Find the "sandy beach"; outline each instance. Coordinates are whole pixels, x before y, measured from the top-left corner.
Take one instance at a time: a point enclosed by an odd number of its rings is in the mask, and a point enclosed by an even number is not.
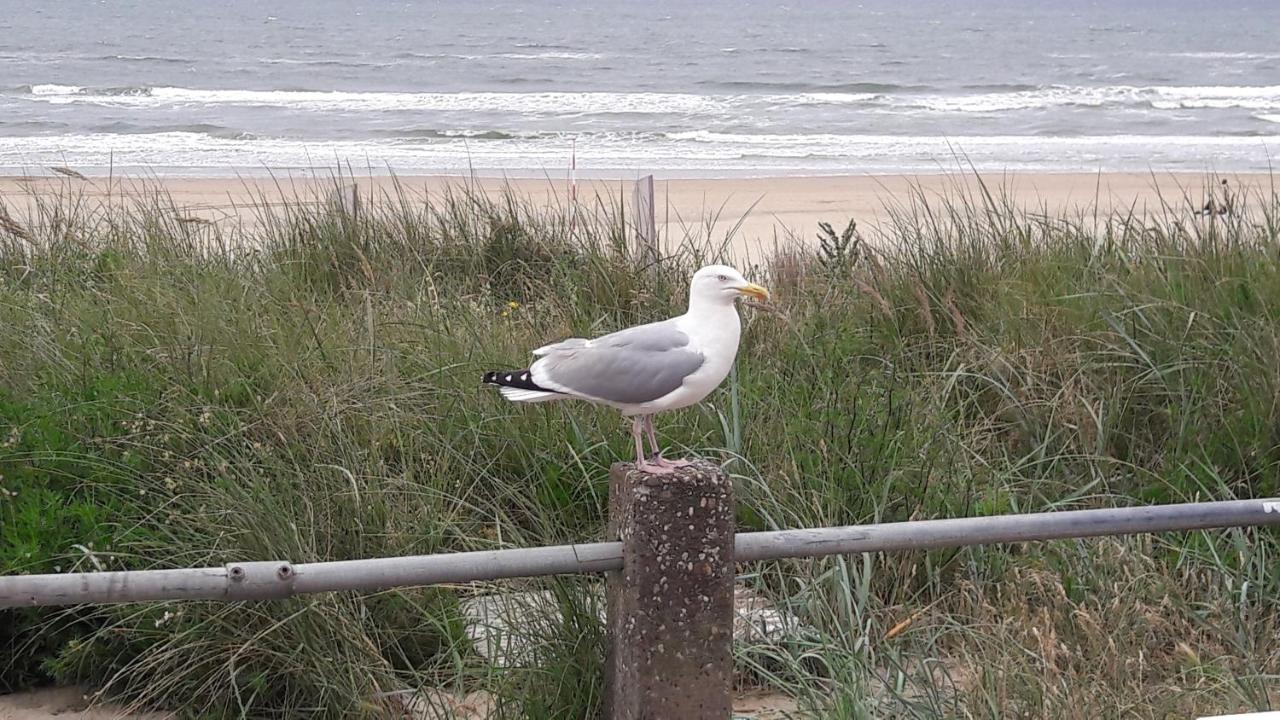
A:
[[[0,720],[173,720],[170,713],[132,712],[118,705],[110,703],[92,704],[90,691],[82,688],[66,687],[38,689],[0,696]]]
[[[730,239],[733,255],[753,260],[779,243],[813,242],[820,221],[840,228],[853,218],[866,230],[889,221],[891,208],[909,203],[914,191],[931,200],[963,193],[982,195],[978,177],[958,174],[655,180],[656,224],[665,243],[677,242],[686,237]],[[328,196],[338,184],[355,183],[365,197],[388,192],[395,181],[385,176],[334,179],[283,173],[274,178],[183,178],[131,177],[78,179],[56,175],[0,177],[0,200],[19,216],[35,197],[74,191],[90,202],[128,203],[158,191],[170,198],[177,213],[221,224],[252,223],[260,207],[298,198],[309,201]],[[1209,176],[1202,174],[1079,174],[1024,173],[980,176],[987,189],[1032,212],[1086,214],[1133,210],[1140,215],[1160,212],[1167,206],[1179,211],[1202,208],[1210,185],[1219,190],[1221,178],[1228,180],[1231,192],[1271,192],[1273,177],[1263,174]],[[539,206],[555,208],[566,203],[570,190],[568,180],[486,177],[420,176],[397,179],[413,195],[430,197],[467,182],[490,194],[509,188]],[[612,206],[621,200],[630,205],[634,180],[578,180],[578,200]]]

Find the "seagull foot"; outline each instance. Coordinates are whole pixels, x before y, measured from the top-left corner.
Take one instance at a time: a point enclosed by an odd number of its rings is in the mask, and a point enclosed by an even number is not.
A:
[[[674,470],[672,467],[654,462],[644,460],[636,463],[636,468],[640,471],[648,474],[661,475],[673,474]]]
[[[693,464],[693,461],[684,459],[670,459],[664,458],[659,452],[649,456],[649,461],[653,464],[663,467],[670,468],[682,468]]]

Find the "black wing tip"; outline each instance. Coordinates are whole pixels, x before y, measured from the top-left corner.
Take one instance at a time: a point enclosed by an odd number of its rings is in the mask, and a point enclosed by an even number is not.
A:
[[[506,371],[490,371],[483,374],[482,383],[505,387],[511,387],[520,389],[547,392],[556,392],[537,385],[532,379],[530,370],[526,369]]]
[[[487,372],[483,375],[482,384],[489,384],[499,386],[505,386],[509,384],[504,378],[508,378],[518,377],[518,371],[506,371],[497,370]]]

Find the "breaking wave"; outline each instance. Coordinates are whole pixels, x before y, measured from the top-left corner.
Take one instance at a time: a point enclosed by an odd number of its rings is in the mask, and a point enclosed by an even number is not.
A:
[[[131,86],[96,88],[73,85],[45,84],[20,87],[34,99],[55,104],[84,103],[145,107],[216,105],[264,106],[316,110],[384,111],[413,110],[506,112],[518,114],[725,114],[741,108],[812,104],[858,104],[870,107],[940,113],[983,113],[1025,111],[1071,106],[1091,108],[1128,107],[1162,110],[1238,108],[1263,111],[1280,110],[1280,85],[1262,86],[1011,86],[1006,89],[968,88],[958,92],[939,92],[920,87],[873,83],[818,85],[744,81],[719,84],[722,89],[737,90],[737,94],[708,94],[644,92],[466,92],[444,93],[316,91],[298,90],[240,90]]]

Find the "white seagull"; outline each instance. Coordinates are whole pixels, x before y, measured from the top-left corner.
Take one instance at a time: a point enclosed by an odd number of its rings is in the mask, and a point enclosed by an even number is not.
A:
[[[572,338],[538,348],[531,353],[539,358],[524,370],[486,372],[482,382],[499,386],[503,396],[513,402],[542,402],[566,399],[579,399],[616,408],[632,419],[637,468],[648,473],[669,474],[690,461],[663,459],[658,445],[652,417],[655,413],[690,406],[702,400],[725,379],[731,368],[739,345],[741,323],[733,300],[743,295],[766,300],[770,295],[765,288],[747,281],[735,268],[714,264],[697,270],[691,281],[688,310],[682,315],[654,323],[632,327],[593,339]],[[653,455],[651,460],[644,458],[642,428],[647,432]]]

